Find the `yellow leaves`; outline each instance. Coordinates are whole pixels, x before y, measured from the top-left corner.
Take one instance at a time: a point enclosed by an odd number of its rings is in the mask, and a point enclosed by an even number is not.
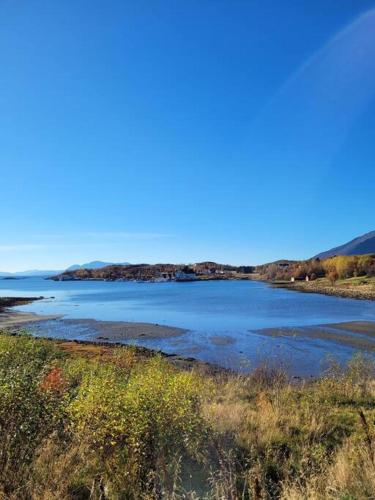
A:
[[[195,430],[200,419],[198,409],[202,381],[195,374],[178,371],[158,357],[154,357],[140,365],[136,365],[126,378],[119,376],[118,365],[103,365],[96,371],[83,378],[76,397],[67,409],[72,421],[72,428],[77,433],[85,436],[92,440],[92,445],[103,448],[121,446],[130,447],[134,452],[138,450],[142,451],[151,445],[183,444],[184,437]]]
[[[337,256],[326,259],[322,261],[323,267],[327,274],[335,270],[340,279],[344,279],[353,277],[358,276],[363,276],[370,273],[371,268],[374,264],[374,255],[363,255],[359,256]]]

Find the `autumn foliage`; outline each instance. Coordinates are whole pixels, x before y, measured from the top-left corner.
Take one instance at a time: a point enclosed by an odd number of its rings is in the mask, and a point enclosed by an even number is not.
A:
[[[67,387],[67,382],[64,376],[61,368],[57,366],[53,366],[48,372],[42,379],[40,383],[39,388],[42,392],[51,393],[62,394]]]
[[[280,261],[260,266],[255,270],[264,278],[270,280],[285,280],[289,281],[292,278],[299,280],[307,277],[311,280],[327,277],[332,284],[339,279],[346,279],[356,277],[375,277],[375,254],[350,256],[337,256],[322,260],[317,258],[304,261]]]

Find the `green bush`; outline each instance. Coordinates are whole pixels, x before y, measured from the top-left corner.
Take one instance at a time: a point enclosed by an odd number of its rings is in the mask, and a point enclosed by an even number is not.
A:
[[[163,488],[163,481],[170,472],[167,466],[181,455],[187,455],[193,458],[199,458],[199,448],[203,434],[203,421],[200,415],[200,405],[202,382],[198,377],[190,373],[175,370],[159,357],[155,357],[136,369],[129,375],[120,375],[116,366],[110,365],[103,366],[96,374],[90,373],[84,377],[76,397],[68,409],[73,431],[79,439],[84,439],[97,454],[100,461],[106,484],[116,483],[113,487],[119,490],[135,490],[137,485],[142,489],[149,486]],[[155,486],[153,479],[157,475],[162,483]]]
[[[58,427],[57,423],[60,419],[60,398],[48,391],[44,391],[41,384],[48,373],[46,367],[60,356],[52,344],[45,341],[36,341],[29,336],[14,337],[0,335],[0,438],[1,442],[0,453],[0,484],[4,493],[9,494],[21,484],[28,472],[28,466],[32,462],[35,451],[42,441]]]

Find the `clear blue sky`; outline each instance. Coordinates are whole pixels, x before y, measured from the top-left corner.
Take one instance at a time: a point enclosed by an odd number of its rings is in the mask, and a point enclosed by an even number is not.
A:
[[[62,1],[2,0],[0,4],[0,144],[1,192],[0,271],[34,268],[57,268],[94,259],[137,262],[217,260],[223,262],[253,264],[284,257],[305,258],[375,228],[375,1],[360,0],[186,0],[66,0]]]

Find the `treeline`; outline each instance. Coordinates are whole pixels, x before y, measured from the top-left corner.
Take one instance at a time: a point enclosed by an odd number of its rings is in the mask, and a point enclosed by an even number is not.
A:
[[[322,260],[318,258],[304,261],[280,261],[256,267],[256,271],[265,279],[273,281],[276,280],[287,280],[289,281],[293,278],[297,280],[307,279],[312,280],[325,277],[334,282],[339,279],[345,279],[362,276],[375,277],[375,254],[367,254],[369,255],[349,256],[337,256]]]

